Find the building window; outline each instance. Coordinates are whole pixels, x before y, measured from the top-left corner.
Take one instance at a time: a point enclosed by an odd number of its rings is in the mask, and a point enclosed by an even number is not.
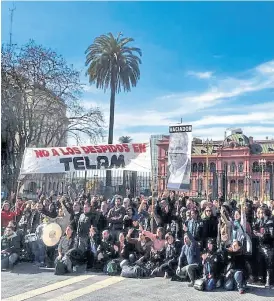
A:
[[[243,172],[244,168],[244,165],[241,161],[238,165],[238,170],[239,172]]]
[[[36,193],[37,189],[37,184],[34,182],[30,182],[29,185],[29,190],[28,188],[29,192]]]
[[[224,164],[224,171],[227,171],[228,167],[228,163],[226,161]]]
[[[215,172],[216,170],[216,164],[213,162],[211,162],[210,165],[210,172]]]
[[[266,170],[267,172],[271,172],[272,170],[272,164],[269,160],[266,164]]]
[[[203,163],[200,162],[198,165],[198,170],[199,172],[203,172],[204,171],[204,167]]]
[[[260,171],[260,167],[258,162],[256,160],[254,163],[253,161],[252,171],[255,172],[259,172]]]
[[[192,172],[197,172],[198,169],[197,164],[198,163],[193,163],[192,166]]]
[[[231,193],[235,193],[236,191],[236,181],[235,180],[231,180],[230,183],[230,191]]]
[[[235,162],[232,162],[230,166],[230,172],[234,172],[232,173],[236,172],[236,166]]]
[[[244,193],[244,181],[242,180],[238,180],[238,192],[240,193]]]
[[[253,195],[259,197],[260,195],[260,180],[255,180],[253,181],[253,185],[252,189],[253,187],[252,191],[253,189]]]

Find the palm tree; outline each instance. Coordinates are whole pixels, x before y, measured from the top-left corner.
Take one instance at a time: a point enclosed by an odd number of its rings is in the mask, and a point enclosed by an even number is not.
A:
[[[131,143],[132,142],[132,138],[129,136],[122,136],[117,140],[121,143]]]
[[[140,56],[142,56],[142,52],[139,48],[127,46],[129,43],[134,42],[134,38],[123,38],[121,33],[115,38],[111,32],[106,35],[102,35],[94,39],[93,44],[88,47],[85,53],[86,55],[86,66],[88,66],[87,72],[90,84],[95,83],[97,88],[105,90],[110,89],[111,93],[110,100],[110,108],[109,127],[108,144],[113,144],[113,138],[114,116],[115,104],[115,96],[122,91],[126,92],[130,92],[132,87],[135,87],[140,77],[140,73],[139,66],[141,62]]]

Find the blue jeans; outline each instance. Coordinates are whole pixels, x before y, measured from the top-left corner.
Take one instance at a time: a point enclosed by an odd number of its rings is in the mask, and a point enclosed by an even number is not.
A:
[[[244,282],[244,276],[242,271],[235,271],[233,278],[228,279],[225,283],[225,289],[228,290],[233,290],[234,288],[234,281],[236,282],[237,288],[238,290],[243,288]]]
[[[242,289],[243,288],[244,280],[243,272],[241,271],[236,271],[234,275],[234,280],[236,281],[237,287],[238,289]]]
[[[45,259],[45,246],[42,241],[38,240],[33,242],[32,243],[32,253],[34,254],[34,258],[35,262],[40,263],[44,263]]]
[[[216,281],[213,279],[207,279],[206,282],[205,289],[206,291],[210,291],[214,290],[216,285]]]

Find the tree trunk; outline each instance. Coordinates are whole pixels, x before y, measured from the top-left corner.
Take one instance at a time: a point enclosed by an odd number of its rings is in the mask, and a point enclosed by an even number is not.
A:
[[[114,119],[115,101],[115,86],[112,82],[111,86],[111,90],[110,107],[109,126],[108,144],[113,144],[113,137]],[[110,197],[112,195],[112,191],[111,187],[112,177],[111,170],[107,170],[106,173],[106,189],[105,193],[106,197]]]
[[[111,92],[110,105],[109,128],[108,143],[109,144],[113,144],[113,137],[114,119],[115,101],[115,86],[114,88],[112,84]]]

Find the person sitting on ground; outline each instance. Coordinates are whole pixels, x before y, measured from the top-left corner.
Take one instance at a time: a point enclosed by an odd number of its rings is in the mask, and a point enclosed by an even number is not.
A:
[[[176,271],[176,275],[183,280],[185,280],[188,276],[190,280],[189,287],[193,287],[194,286],[195,276],[196,271],[198,271],[201,262],[200,257],[200,249],[198,244],[193,237],[186,226],[184,226],[185,235],[184,236],[184,242],[178,262],[178,267]],[[183,264],[186,262],[186,265]]]
[[[164,272],[164,278],[168,278],[173,276],[175,273],[175,269],[178,262],[178,251],[175,244],[175,239],[172,233],[167,233],[165,238],[166,238],[167,243],[165,251],[165,258],[164,262],[160,267],[153,270],[151,274],[152,276],[158,273]]]
[[[237,288],[240,294],[244,294],[245,290],[244,291],[245,283],[245,282],[247,278],[246,267],[246,263],[244,251],[240,242],[236,240],[233,240],[232,244],[228,249],[224,249],[224,252],[226,252],[227,264],[225,279],[225,283],[224,286],[226,290],[233,290],[236,282],[236,284]]]
[[[205,288],[208,292],[214,289],[220,277],[222,266],[222,259],[221,257],[217,251],[217,246],[214,239],[209,239],[207,245],[206,253],[202,254],[202,260],[203,268],[205,283]]]
[[[110,236],[110,234],[108,230],[104,230],[102,233],[102,239],[97,249],[97,260],[99,263],[101,268],[103,268],[106,263],[110,260],[116,258],[117,258],[118,255],[117,250],[118,252],[118,247],[115,246]]]
[[[3,237],[1,239],[1,269],[12,269],[14,265],[17,261],[19,259],[20,249],[20,238],[16,233],[13,228],[8,226],[5,230],[4,233]]]
[[[59,262],[60,262],[64,265],[65,269],[65,271],[69,273],[72,272],[72,263],[69,256],[67,255],[68,251],[74,248],[75,244],[75,237],[73,227],[70,225],[66,226],[65,235],[61,237],[60,241],[58,245],[58,256],[55,261],[55,270]]]
[[[147,240],[145,236],[142,231],[139,231],[139,237],[137,238],[132,238],[131,236],[134,231],[133,227],[132,229],[129,229],[126,239],[130,244],[134,245],[134,247],[132,251],[131,249],[131,253],[136,254],[138,264],[141,264],[149,259],[150,252],[151,250],[152,242]]]

